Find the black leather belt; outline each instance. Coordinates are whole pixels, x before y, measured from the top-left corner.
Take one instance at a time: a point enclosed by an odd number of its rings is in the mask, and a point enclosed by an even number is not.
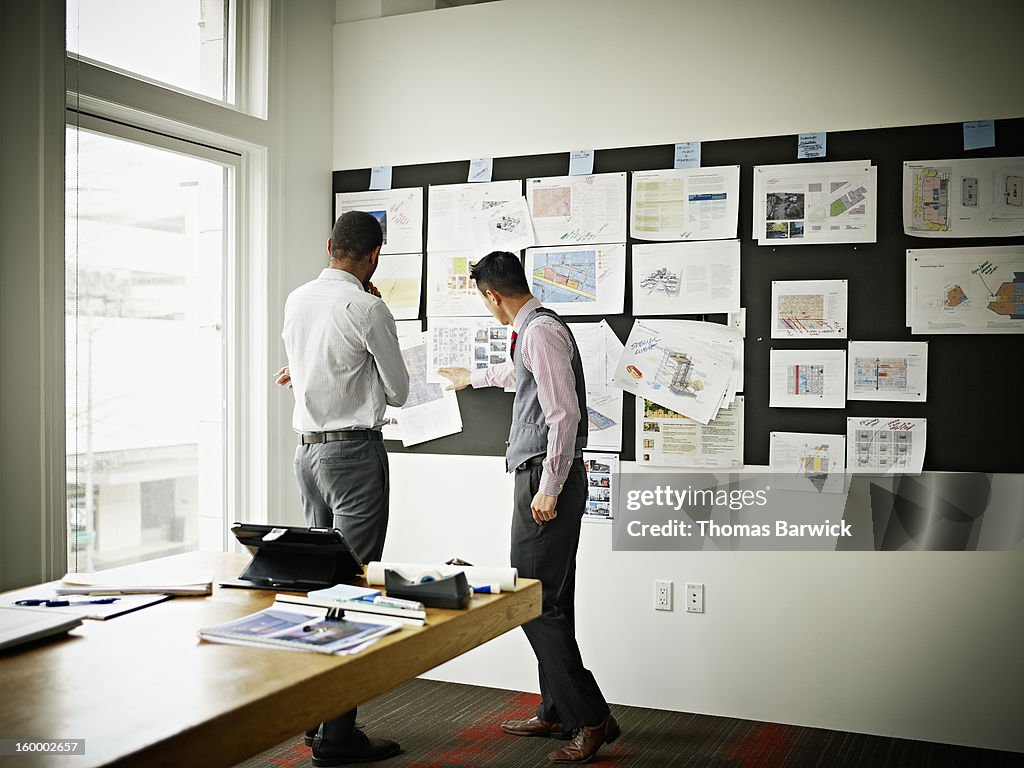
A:
[[[529,468],[542,465],[543,461],[546,459],[546,455],[542,454],[537,456],[532,457],[526,460],[516,467],[517,470]]]
[[[547,458],[545,454],[534,456],[526,460],[516,467],[517,470],[525,469],[542,465],[545,459]],[[582,452],[579,452],[574,455],[573,461],[582,459]]]
[[[382,440],[382,435],[380,431],[367,429],[359,429],[357,430],[347,430],[324,432],[317,432],[303,433],[298,436],[298,444],[315,444],[339,441],[353,441]]]

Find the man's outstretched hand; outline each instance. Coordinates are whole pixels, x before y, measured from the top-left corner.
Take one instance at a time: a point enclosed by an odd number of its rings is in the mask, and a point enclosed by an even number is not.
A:
[[[468,369],[459,367],[453,367],[449,368],[439,368],[437,373],[453,382],[445,389],[457,391],[465,388],[470,385],[470,372]]]

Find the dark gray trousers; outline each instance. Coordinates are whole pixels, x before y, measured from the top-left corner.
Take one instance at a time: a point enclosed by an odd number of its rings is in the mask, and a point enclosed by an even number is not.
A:
[[[591,672],[584,667],[575,635],[574,610],[575,564],[587,494],[587,481],[582,459],[575,459],[556,505],[557,517],[540,525],[532,519],[531,502],[539,487],[543,467],[538,465],[516,470],[511,541],[511,563],[522,577],[539,579],[542,584],[542,615],[522,626],[538,660],[541,703],[535,714],[542,719],[561,723],[568,729],[597,725],[609,715],[609,708]]]
[[[295,455],[294,468],[307,525],[311,527],[336,528],[342,532],[361,560],[365,563],[382,558],[389,513],[389,470],[387,454],[383,442],[374,440],[352,440],[298,446]],[[341,742],[352,735],[357,714],[354,709],[322,724],[319,735],[326,742]]]

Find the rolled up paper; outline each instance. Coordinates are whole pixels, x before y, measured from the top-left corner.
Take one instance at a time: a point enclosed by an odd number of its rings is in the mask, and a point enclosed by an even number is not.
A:
[[[489,584],[498,584],[502,590],[511,591],[515,589],[517,577],[517,569],[510,567],[486,567],[405,563],[372,561],[366,567],[366,579],[370,586],[385,585],[385,569],[396,570],[405,578],[419,583],[424,575],[436,578],[446,577],[463,571],[470,586],[481,586]]]

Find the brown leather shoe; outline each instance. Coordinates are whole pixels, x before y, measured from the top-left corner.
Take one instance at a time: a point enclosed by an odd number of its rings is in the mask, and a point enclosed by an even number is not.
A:
[[[580,728],[575,731],[571,741],[567,746],[549,753],[548,759],[555,763],[589,763],[595,756],[604,743],[612,743],[621,733],[617,722],[611,714],[606,719],[597,725]]]
[[[561,739],[568,739],[571,735],[561,723],[546,721],[535,716],[528,719],[505,720],[500,726],[505,733],[518,736],[535,737],[549,737]]]

